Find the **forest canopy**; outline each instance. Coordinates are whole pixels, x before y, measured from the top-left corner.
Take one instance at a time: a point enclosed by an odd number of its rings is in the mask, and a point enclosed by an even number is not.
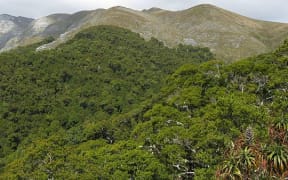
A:
[[[39,44],[21,48],[0,54],[0,178],[5,179],[96,179],[170,179],[209,179],[216,176],[216,171],[222,174],[226,170],[219,170],[228,157],[227,152],[231,144],[250,128],[258,144],[270,146],[268,128],[281,118],[287,130],[288,85],[287,83],[288,41],[273,52],[245,59],[229,64],[214,59],[213,54],[206,48],[180,45],[176,48],[169,48],[155,38],[147,42],[137,34],[121,28],[110,26],[98,26],[82,31],[71,40],[55,49],[37,52],[34,51]],[[274,173],[279,177],[287,170],[288,156],[281,170]],[[272,146],[280,146],[287,153],[287,144],[274,140]],[[288,132],[284,130],[284,136],[288,138]]]

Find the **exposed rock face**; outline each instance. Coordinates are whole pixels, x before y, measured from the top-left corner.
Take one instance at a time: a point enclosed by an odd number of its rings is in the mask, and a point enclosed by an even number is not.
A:
[[[16,17],[5,14],[1,14],[3,15],[0,15],[0,49],[1,49],[5,46],[8,41],[20,35],[28,26],[32,21],[33,19],[22,17]]]
[[[8,21],[2,22],[0,17],[0,26],[2,27],[0,33],[0,49],[5,50],[16,47],[20,45],[25,45],[40,41],[46,37],[52,36],[57,39],[53,42],[38,48],[38,50],[53,48],[62,43],[68,40],[81,30],[88,27],[98,25],[113,25],[126,28],[138,33],[142,36],[147,39],[154,37],[162,41],[166,46],[175,46],[181,43],[185,44],[209,47],[218,57],[229,61],[269,51],[274,48],[283,40],[288,37],[288,24],[268,22],[251,19],[225,10],[211,5],[200,5],[186,10],[173,12],[157,8],[152,8],[148,10],[138,11],[122,7],[114,7],[106,10],[102,9],[91,11],[83,11],[71,15],[67,14],[56,14],[40,18],[34,21],[30,20],[28,26],[27,24],[17,33],[11,34],[15,26],[15,21]],[[8,32],[10,36],[5,36]]]
[[[40,33],[44,31],[49,25],[53,24],[53,20],[51,18],[47,17],[42,17],[44,18],[40,18],[34,21],[32,27],[32,32],[38,34],[36,33]]]
[[[0,28],[0,33],[3,34],[7,33],[12,30],[15,26],[14,22],[12,21],[10,21],[0,20],[0,26],[1,30]]]

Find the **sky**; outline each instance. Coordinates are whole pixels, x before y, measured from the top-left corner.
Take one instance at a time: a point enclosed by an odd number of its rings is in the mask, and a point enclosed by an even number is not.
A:
[[[196,5],[203,4],[211,4],[237,13],[246,16],[257,19],[271,21],[284,22],[288,23],[288,0],[41,0],[0,0],[0,14],[8,14],[16,16],[22,16],[26,17],[37,18],[51,14],[58,13],[72,13],[77,12],[83,10],[91,10],[100,8],[104,8],[106,9],[115,6],[122,6],[130,8],[139,10],[148,9],[152,7],[158,7],[163,9],[172,10],[181,10],[190,8]]]

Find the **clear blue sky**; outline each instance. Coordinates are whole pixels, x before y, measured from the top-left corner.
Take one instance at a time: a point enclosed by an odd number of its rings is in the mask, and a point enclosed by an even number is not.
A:
[[[270,21],[287,22],[288,24],[288,0],[41,0],[0,0],[0,14],[8,14],[18,16],[23,16],[35,18],[48,15],[54,13],[71,13],[83,10],[88,10],[102,8],[108,8],[114,6],[124,6],[130,8],[141,10],[146,9],[153,7],[157,7],[170,10],[179,10],[186,9],[199,4],[212,4],[223,8],[240,14],[246,16],[258,19],[266,20]]]

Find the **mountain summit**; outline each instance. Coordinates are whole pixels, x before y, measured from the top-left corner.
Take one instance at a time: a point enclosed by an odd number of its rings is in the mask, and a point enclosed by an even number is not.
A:
[[[49,44],[39,47],[38,50],[57,47],[60,44],[70,39],[78,32],[90,26],[105,25],[112,25],[126,28],[138,33],[147,40],[153,37],[157,38],[169,47],[173,47],[179,44],[184,44],[209,47],[219,58],[227,60],[234,60],[269,51],[276,47],[284,39],[288,36],[288,24],[262,21],[248,18],[209,4],[203,4],[181,11],[169,11],[157,8],[152,8],[148,10],[139,11],[123,7],[113,7],[109,9],[99,9],[91,11],[83,11],[73,14],[57,14],[51,15],[34,20],[27,20],[29,24],[27,24],[15,33],[11,33],[10,25],[0,23],[2,31],[7,30],[4,32],[0,32],[0,45],[1,51],[8,50],[16,47],[38,42],[52,35],[56,40]]]

